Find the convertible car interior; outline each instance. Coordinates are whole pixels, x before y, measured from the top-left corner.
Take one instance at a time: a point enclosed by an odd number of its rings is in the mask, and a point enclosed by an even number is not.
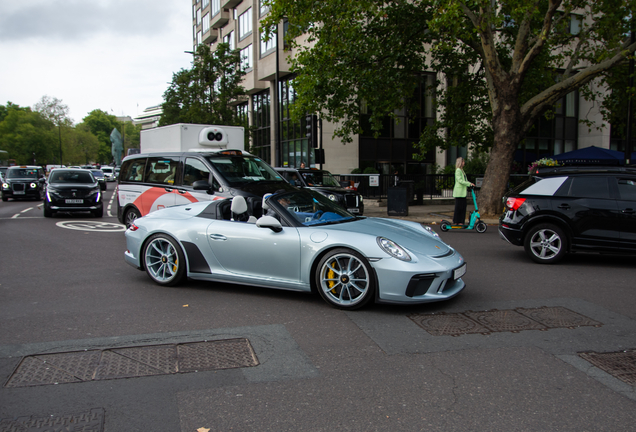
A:
[[[251,223],[256,223],[256,220],[263,215],[262,203],[260,198],[252,197],[235,196],[231,200],[225,199],[212,201],[198,216],[204,218]]]

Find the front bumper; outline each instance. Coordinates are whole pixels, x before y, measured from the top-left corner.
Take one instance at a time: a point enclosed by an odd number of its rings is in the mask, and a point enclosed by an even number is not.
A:
[[[431,259],[423,264],[403,262],[393,258],[380,260],[372,263],[378,278],[379,289],[376,301],[380,303],[399,304],[420,304],[447,300],[456,296],[464,289],[466,285],[462,277],[454,278],[456,270],[466,265],[459,253],[455,252],[452,256],[441,259]],[[433,265],[429,266],[430,261],[436,261]]]

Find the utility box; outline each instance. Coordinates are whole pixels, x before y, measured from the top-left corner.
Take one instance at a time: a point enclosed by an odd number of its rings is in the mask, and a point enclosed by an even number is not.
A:
[[[140,147],[142,153],[157,152],[176,152],[199,151],[226,149],[244,150],[244,127],[179,123],[161,127],[142,130],[140,136]]]
[[[388,189],[387,212],[388,216],[408,216],[408,188],[404,187],[389,187]]]

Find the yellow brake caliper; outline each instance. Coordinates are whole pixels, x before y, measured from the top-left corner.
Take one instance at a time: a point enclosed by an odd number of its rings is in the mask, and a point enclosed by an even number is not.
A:
[[[335,272],[330,268],[327,273],[327,278],[329,279],[328,283],[328,287],[331,288],[332,288],[330,292],[335,295],[336,294],[336,290],[334,287],[336,284],[333,280],[335,276]],[[334,262],[332,264],[336,262],[334,260]]]

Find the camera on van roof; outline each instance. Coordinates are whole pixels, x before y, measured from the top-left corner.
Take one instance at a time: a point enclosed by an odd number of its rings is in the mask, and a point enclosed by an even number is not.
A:
[[[229,144],[227,135],[223,129],[218,127],[208,127],[202,129],[199,134],[199,144],[201,145],[215,147],[226,146]]]

